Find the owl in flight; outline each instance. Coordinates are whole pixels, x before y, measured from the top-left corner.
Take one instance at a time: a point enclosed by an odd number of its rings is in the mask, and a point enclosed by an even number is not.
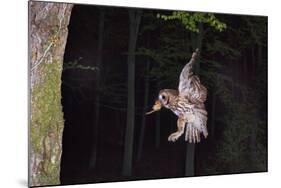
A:
[[[160,90],[158,97],[153,107],[153,110],[145,114],[150,114],[156,111],[158,111],[163,107],[169,109],[178,116],[177,125],[177,131],[173,133],[168,137],[168,141],[174,142],[183,134],[185,129],[185,140],[191,143],[196,143],[200,142],[201,132],[204,136],[206,138],[208,134],[207,127],[207,112],[204,103],[207,97],[207,89],[201,84],[198,76],[194,75],[193,76],[192,67],[198,55],[199,51],[197,48],[193,53],[190,61],[186,64],[181,73],[179,79],[179,83],[178,90],[170,89],[166,89]]]

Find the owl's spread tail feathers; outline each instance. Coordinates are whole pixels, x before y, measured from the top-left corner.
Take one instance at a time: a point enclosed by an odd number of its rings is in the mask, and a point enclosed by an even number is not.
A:
[[[195,126],[192,126],[192,123],[187,123],[185,129],[185,141],[188,141],[190,143],[199,143],[201,140],[201,132],[197,129],[193,127]],[[205,138],[209,135],[208,134],[206,131],[203,131],[203,134]]]
[[[195,109],[194,111],[195,119],[191,122],[187,122],[185,126],[185,141],[187,141],[190,143],[199,143],[200,141],[200,137],[202,132],[204,136],[206,139],[208,135],[207,126],[207,111],[206,111],[203,109]]]
[[[200,142],[200,133],[198,133],[198,130],[193,127],[191,123],[187,123],[185,129],[185,141],[188,141],[190,143],[196,143]]]

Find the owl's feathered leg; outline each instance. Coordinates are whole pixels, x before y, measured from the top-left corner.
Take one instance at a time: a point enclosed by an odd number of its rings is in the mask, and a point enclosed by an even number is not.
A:
[[[184,119],[180,118],[178,118],[177,122],[177,126],[178,130],[170,135],[168,138],[168,142],[169,141],[175,142],[184,132],[184,129],[186,122]]]

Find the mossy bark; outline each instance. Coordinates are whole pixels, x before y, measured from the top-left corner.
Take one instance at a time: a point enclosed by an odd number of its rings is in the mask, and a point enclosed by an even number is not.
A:
[[[62,134],[64,123],[61,102],[61,77],[63,62],[63,58],[68,31],[67,29],[73,4],[39,2],[29,2],[29,40],[30,70],[30,95],[31,99],[30,112],[30,124],[29,131],[30,135],[29,146],[29,186],[53,185],[60,184],[59,176],[60,172],[60,163],[62,148]]]

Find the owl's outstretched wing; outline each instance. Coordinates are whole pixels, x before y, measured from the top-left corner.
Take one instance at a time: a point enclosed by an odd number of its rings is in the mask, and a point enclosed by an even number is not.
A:
[[[185,66],[182,71],[180,75],[179,82],[179,86],[178,88],[180,97],[181,96],[183,96],[189,99],[189,101],[196,104],[197,103],[201,103],[206,101],[207,95],[207,90],[200,82],[200,80],[198,76],[194,75],[193,76],[192,67],[199,53],[199,51],[197,48],[195,52],[194,51],[190,60]]]
[[[188,99],[191,103],[195,104],[194,108],[191,110],[193,111],[192,115],[193,115],[191,119],[186,121],[187,122],[185,126],[185,140],[191,143],[196,143],[200,142],[200,137],[202,133],[206,139],[207,135],[208,137],[207,122],[207,112],[205,108],[204,102],[206,101],[207,95],[207,89],[200,82],[199,76],[193,75],[192,68],[193,64],[194,64],[196,59],[199,54],[199,50],[197,49],[192,55],[191,59],[190,60],[185,66],[182,71],[180,75],[179,85],[178,89],[179,91],[179,95],[184,97]]]

